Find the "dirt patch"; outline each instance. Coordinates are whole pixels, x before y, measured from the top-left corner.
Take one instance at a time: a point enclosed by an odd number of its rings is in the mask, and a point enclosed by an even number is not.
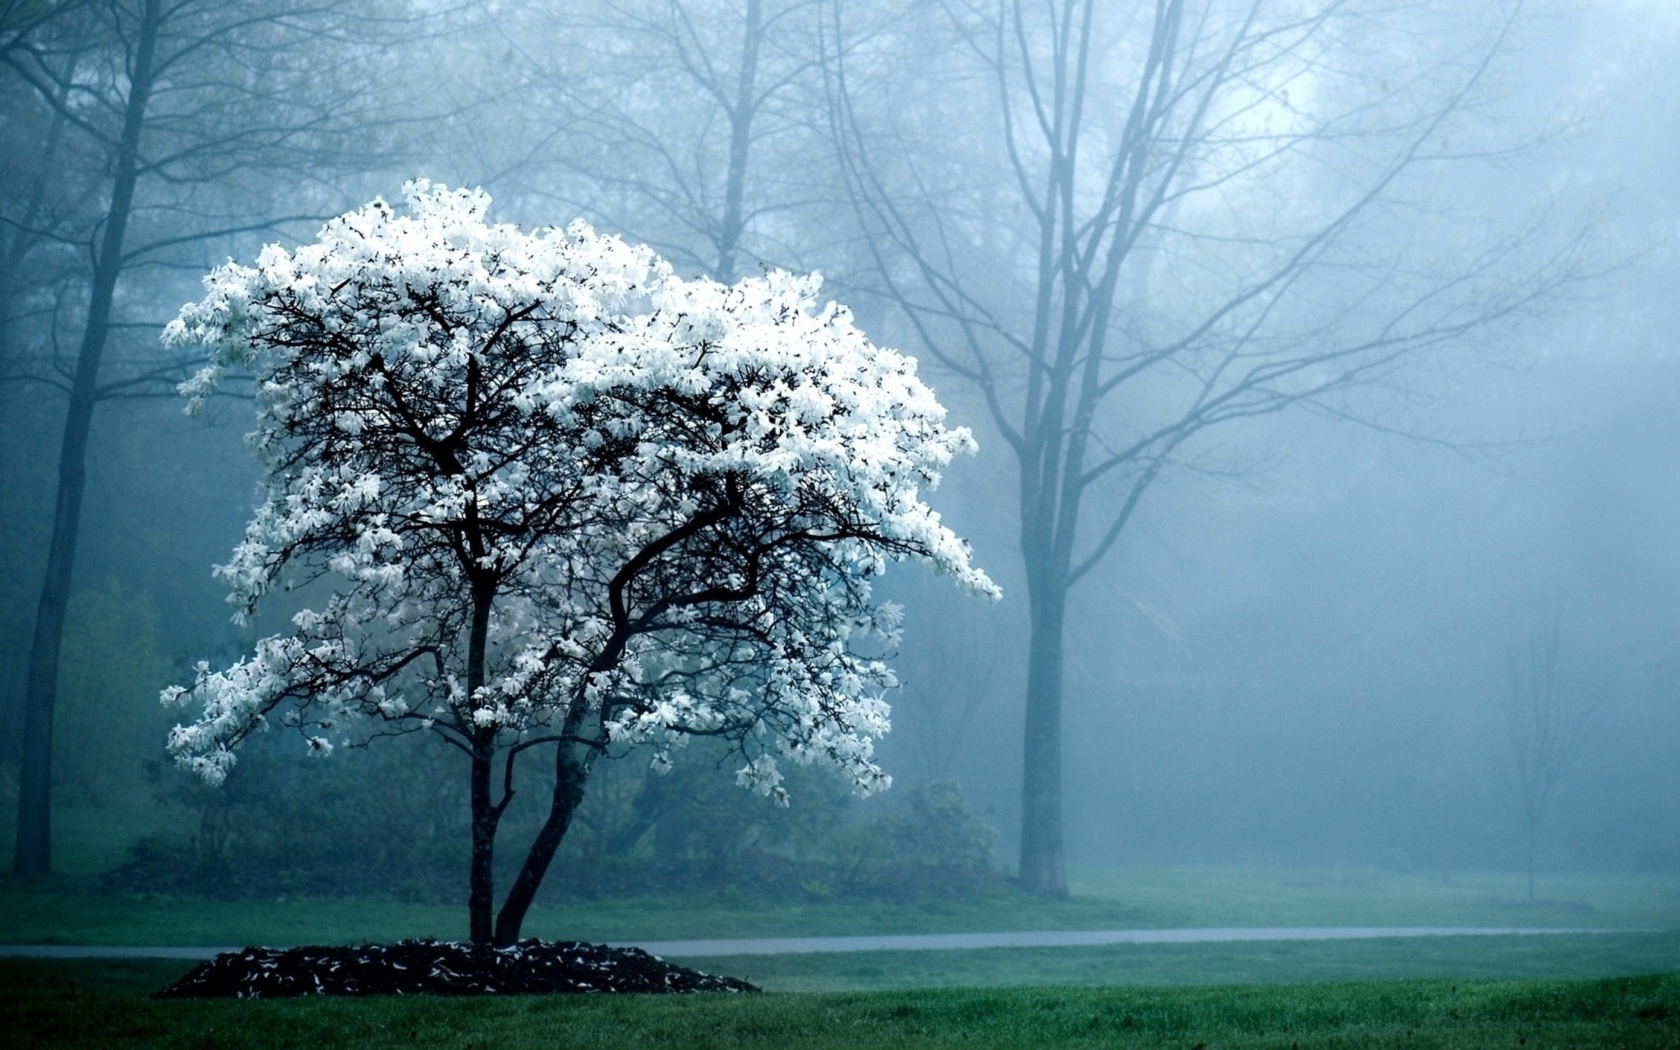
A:
[[[661,993],[758,991],[754,985],[732,978],[711,975],[669,963],[638,948],[618,948],[581,942],[522,941],[508,948],[494,949],[426,939],[355,947],[250,948],[221,954],[194,969],[153,998],[271,998],[310,995],[452,995],[623,992]]]

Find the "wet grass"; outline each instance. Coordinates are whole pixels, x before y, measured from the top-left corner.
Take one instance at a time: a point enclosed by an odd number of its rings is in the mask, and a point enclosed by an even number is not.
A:
[[[1680,932],[1636,934],[1172,945],[762,956],[684,960],[703,969],[746,977],[772,991],[756,997],[562,997],[163,1003],[145,997],[189,968],[178,961],[0,960],[0,1040],[6,1045],[192,1046],[202,1047],[311,1046],[872,1047],[1425,1047],[1680,1046],[1680,976],[1632,976],[1680,969]],[[1540,902],[1522,901],[1516,875],[1140,867],[1076,877],[1074,900],[1054,903],[1003,891],[985,900],[894,906],[826,903],[728,906],[712,900],[624,899],[538,907],[526,931],[541,937],[611,940],[1075,928],[1306,925],[1447,925],[1680,929],[1680,880],[1636,877],[1553,876],[1542,879]],[[0,942],[211,945],[342,943],[463,934],[464,908],[383,901],[225,901],[99,892],[95,875],[121,858],[120,843],[152,818],[93,811],[58,823],[59,874],[39,881],[0,877]]]
[[[1384,925],[1607,928],[1625,930],[1662,930],[1680,927],[1674,889],[1659,882],[1608,878],[1577,881],[1571,901],[1533,904],[1493,896],[1502,876],[1463,877],[1446,889],[1414,885],[1405,876],[1368,876],[1356,887],[1265,891],[1289,877],[1259,870],[1221,876],[1242,892],[1194,884],[1195,874],[1142,869],[1128,885],[1117,878],[1109,896],[1050,902],[1005,891],[980,900],[913,904],[725,904],[706,899],[626,898],[537,906],[525,926],[528,934],[553,939],[616,940],[1068,929],[1149,928],[1189,926]],[[216,901],[193,897],[102,892],[91,876],[68,875],[36,880],[0,877],[0,943],[237,945],[380,941],[412,936],[460,937],[465,933],[465,906],[412,904],[388,900],[305,900]]]
[[[189,1002],[156,1002],[143,997],[184,970],[180,963],[0,961],[0,1028],[11,1046],[285,1047],[550,1046],[711,1048],[1066,1047],[1290,1048],[1321,1047],[1671,1047],[1680,1044],[1680,976],[1615,978],[1586,981],[1373,981],[1283,986],[1232,985],[1174,989],[1068,987],[769,994],[754,996],[584,996]]]
[[[1114,875],[1098,895],[1052,902],[1004,891],[979,900],[898,905],[721,903],[706,899],[626,898],[537,906],[525,927],[531,935],[554,939],[616,940],[1067,929],[1309,925],[1391,925],[1608,928],[1626,930],[1680,929],[1680,895],[1672,880],[1572,877],[1568,898],[1533,904],[1497,895],[1508,875],[1459,876],[1448,886],[1403,875],[1364,874],[1355,881],[1315,884],[1296,873],[1247,870],[1210,875],[1196,871],[1139,869]],[[412,936],[460,937],[465,933],[465,906],[412,904],[388,900],[300,900],[215,901],[192,897],[101,892],[90,875],[63,875],[34,881],[0,876],[0,943],[240,945],[380,941]]]
[[[1195,926],[1370,925],[1577,927],[1680,931],[1680,878],[1553,875],[1542,878],[1539,902],[1522,901],[1518,874],[1433,874],[1273,869],[1135,867],[1117,871],[1076,873],[1072,901],[1048,901],[1002,890],[985,899],[900,905],[723,903],[704,899],[626,898],[537,906],[525,932],[543,938],[625,942],[692,938]],[[1202,945],[1121,945],[1099,948],[751,957],[712,961],[716,967],[786,991],[1016,985],[1195,984],[1442,976],[1516,978],[1575,978],[1680,970],[1680,933],[1659,934]],[[99,892],[94,874],[123,856],[117,845],[156,828],[157,813],[61,810],[56,831],[61,874],[35,881],[0,875],[0,943],[225,946],[377,943],[415,936],[463,937],[465,907],[380,900],[223,900]]]
[[[1216,984],[1272,984],[1422,978],[1571,979],[1680,971],[1680,933],[1629,935],[1549,935],[1545,937],[1463,937],[1311,942],[1255,942],[913,952],[881,952],[685,958],[678,961],[702,970],[740,977],[766,988],[781,991],[823,991],[1016,986],[1192,986]]]

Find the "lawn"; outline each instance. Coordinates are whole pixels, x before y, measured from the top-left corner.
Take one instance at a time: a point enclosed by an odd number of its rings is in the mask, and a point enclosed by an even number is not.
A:
[[[1275,942],[716,957],[682,962],[746,978],[770,990],[761,996],[615,997],[157,1002],[145,997],[187,969],[184,962],[0,959],[0,1035],[6,1045],[188,1046],[693,1047],[1207,1047],[1671,1047],[1680,1045],[1680,880],[1638,876],[1548,875],[1537,903],[1518,899],[1522,880],[1512,873],[1439,874],[1281,869],[1137,867],[1076,875],[1073,900],[1055,903],[1001,891],[984,900],[897,905],[721,903],[713,900],[634,898],[546,905],[533,910],[526,932],[541,937],[603,940],[1187,926],[1392,925],[1607,928],[1640,932],[1319,942]],[[374,900],[227,901],[100,892],[95,875],[121,858],[124,840],[152,827],[155,816],[90,811],[60,815],[58,874],[41,880],[0,877],[0,943],[205,945],[339,943],[464,934],[464,908]]]
[[[1284,942],[788,955],[682,960],[706,969],[745,977],[771,989],[798,992],[1025,986],[1180,986],[1439,977],[1537,979],[1608,977],[1680,971],[1680,880],[1652,876],[1548,875],[1537,903],[1518,899],[1522,878],[1511,873],[1421,874],[1352,870],[1133,867],[1117,871],[1076,873],[1073,900],[1057,902],[1001,891],[986,899],[897,905],[825,903],[727,904],[705,899],[624,898],[539,906],[530,914],[526,934],[547,938],[623,942],[690,938],[1195,926],[1394,925],[1591,928],[1649,932],[1531,937],[1463,937],[1309,943]],[[94,874],[121,858],[124,838],[155,829],[156,814],[71,809],[58,814],[59,874],[34,881],[0,875],[0,943],[223,946],[372,942],[419,936],[463,937],[465,907],[380,900],[277,899],[241,901],[101,892]]]
[[[1075,873],[1073,900],[1048,901],[1001,890],[987,899],[890,905],[828,903],[725,904],[712,900],[633,897],[537,906],[525,929],[544,938],[624,941],[724,937],[957,932],[1001,930],[1323,925],[1561,927],[1654,931],[1680,929],[1680,877],[1593,874],[1545,875],[1538,902],[1521,900],[1522,878],[1514,873],[1419,874],[1356,869],[1336,873],[1309,869],[1134,866],[1126,869]],[[412,904],[391,900],[305,900],[214,901],[197,898],[98,892],[95,876],[121,860],[130,840],[160,828],[157,812],[66,809],[56,815],[54,877],[32,881],[0,875],[0,943],[155,945],[231,945],[379,941],[414,936],[460,937],[465,934],[465,906]],[[9,812],[0,812],[0,849],[10,849]]]
[[[1006,1047],[1159,1047],[1194,1048],[1425,1047],[1429,1048],[1670,1047],[1680,1044],[1680,976],[1655,976],[1568,982],[1423,980],[1272,986],[1235,985],[1172,989],[1063,987],[764,994],[755,996],[585,996],[156,1002],[144,996],[183,970],[179,963],[0,961],[0,1027],[12,1046],[55,1045],[177,1047],[591,1047],[773,1048]]]
[[[1449,886],[1405,875],[1369,874],[1320,882],[1295,872],[1136,869],[1110,878],[1101,896],[1079,896],[1062,903],[1002,892],[984,900],[900,905],[806,904],[723,904],[706,899],[623,898],[537,906],[525,924],[528,934],[548,938],[625,941],[700,938],[1015,930],[1308,925],[1390,925],[1601,928],[1652,931],[1680,928],[1675,883],[1627,877],[1572,877],[1565,898],[1531,904],[1497,895],[1510,878],[1502,875],[1459,876]],[[228,945],[379,941],[411,936],[461,937],[465,932],[465,906],[411,904],[388,900],[306,900],[215,901],[200,898],[100,892],[89,875],[62,875],[40,880],[0,877],[0,943]]]
[[[779,955],[685,958],[676,961],[702,970],[744,978],[767,989],[798,992],[976,987],[1078,986],[1187,987],[1217,984],[1288,984],[1331,981],[1430,978],[1573,979],[1680,972],[1680,933],[1526,937],[1454,937],[1350,941],[1127,945],[1093,947]]]

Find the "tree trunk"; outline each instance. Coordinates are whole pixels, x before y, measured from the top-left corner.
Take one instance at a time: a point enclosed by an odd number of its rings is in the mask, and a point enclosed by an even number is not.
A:
[[[1531,821],[1528,828],[1526,847],[1527,898],[1531,903],[1535,898],[1535,860],[1537,833],[1537,822]]]
[[[1061,749],[1061,721],[1064,630],[1067,589],[1056,581],[1043,579],[1052,573],[1028,564],[1030,633],[1024,737],[1023,780],[1019,882],[1029,892],[1057,897],[1068,896],[1063,850]]]
[[[61,447],[54,520],[32,644],[26,690],[14,871],[30,876],[51,871],[50,826],[53,722],[60,652],[78,538],[85,479],[86,449],[97,392],[98,373],[109,329],[115,290],[123,265],[122,250],[137,177],[139,142],[150,94],[153,61],[160,20],[159,0],[147,0],[142,4],[128,100],[114,166],[111,199],[95,263],[87,319],[69,399]]]
[[[596,750],[588,745],[570,745],[562,742],[557,749],[555,785],[549,814],[533,843],[497,918],[494,942],[499,948],[518,942],[524,919],[577,810],[584,797],[585,787]]]
[[[494,843],[497,823],[491,798],[492,746],[484,745],[476,748],[471,757],[471,775],[470,788],[472,845],[469,890],[470,940],[475,946],[485,946],[492,943]]]
[[[496,733],[493,729],[483,735],[475,733],[472,743],[470,793],[472,847],[469,884],[469,918],[470,940],[477,947],[491,944],[494,901],[494,875],[493,864],[495,837],[502,807],[492,802],[491,789],[492,762],[496,753]],[[484,683],[489,619],[494,591],[475,586],[473,615],[470,627],[467,669],[467,695],[470,703]],[[475,557],[483,555],[476,533],[470,541]]]
[[[762,17],[762,0],[747,0],[741,59],[734,104],[729,108],[731,139],[725,191],[725,208],[720,231],[717,280],[726,283],[734,282],[740,241],[744,228],[744,189],[757,104],[755,96],[757,66],[763,28]]]

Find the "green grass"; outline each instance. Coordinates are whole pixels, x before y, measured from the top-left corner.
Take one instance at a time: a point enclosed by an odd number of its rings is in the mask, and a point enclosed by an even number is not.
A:
[[[1518,872],[1400,872],[1353,867],[1340,871],[1306,868],[1225,866],[1133,867],[1074,873],[1070,884],[1076,899],[1117,904],[1146,919],[1139,926],[1310,925],[1384,925],[1574,927],[1658,929],[1680,928],[1680,876],[1589,873],[1541,873],[1535,901],[1525,900],[1525,878]]]
[[[1043,985],[1190,985],[1416,977],[1583,978],[1680,970],[1680,888],[1680,878],[1555,875],[1544,878],[1538,903],[1520,900],[1521,878],[1510,873],[1426,875],[1375,872],[1139,866],[1118,871],[1075,873],[1075,899],[1058,903],[1003,891],[986,900],[893,905],[719,903],[708,899],[624,898],[535,908],[525,932],[545,938],[626,941],[690,938],[1143,927],[1313,925],[1449,925],[1613,928],[1672,932],[1531,938],[1439,938],[1358,942],[1119,945],[1096,948],[822,954],[702,960],[702,967],[742,976],[777,990],[804,991]],[[213,901],[197,898],[98,892],[93,873],[122,855],[110,844],[155,828],[156,814],[61,810],[57,838],[64,873],[33,881],[0,875],[0,943],[233,946],[248,944],[358,943],[416,936],[464,937],[465,907],[372,900]]]
[[[1118,876],[1106,896],[1055,902],[1005,892],[987,900],[910,905],[762,904],[723,905],[714,901],[672,898],[625,898],[536,907],[525,924],[528,934],[549,938],[607,940],[1197,926],[1344,925],[1442,925],[1605,928],[1651,931],[1680,928],[1673,883],[1629,878],[1575,879],[1569,900],[1534,904],[1494,896],[1503,876],[1466,876],[1443,888],[1403,876],[1365,876],[1353,884],[1327,883],[1320,887],[1289,873],[1254,871],[1203,876],[1195,872],[1140,869]],[[90,877],[70,875],[37,880],[0,877],[0,943],[224,945],[380,941],[409,936],[459,937],[465,934],[465,906],[408,904],[391,901],[299,900],[214,901],[199,898],[100,892]]]
[[[708,899],[626,898],[536,907],[526,931],[540,937],[612,940],[1142,927],[1316,925],[1430,925],[1584,927],[1649,930],[1680,929],[1680,878],[1669,876],[1546,875],[1538,902],[1521,900],[1522,878],[1511,873],[1413,874],[1360,870],[1332,873],[1307,869],[1136,866],[1115,871],[1076,873],[1072,901],[1050,901],[1004,891],[982,900],[893,905],[719,903]],[[409,936],[459,937],[465,934],[465,906],[407,904],[388,900],[332,901],[281,899],[228,902],[160,895],[111,894],[97,891],[95,875],[120,861],[129,841],[158,830],[165,818],[153,811],[59,810],[55,830],[55,876],[30,880],[0,875],[0,943],[221,944],[379,941]],[[0,825],[5,848],[11,845],[10,828]]]
[[[1274,984],[1415,978],[1573,979],[1680,971],[1680,933],[1661,934],[1524,937],[1461,937],[1315,942],[1267,942],[910,952],[878,952],[686,958],[677,961],[706,971],[736,976],[776,991],[834,991],[1023,986],[1192,986],[1216,984]]]
[[[1270,869],[1137,867],[1075,876],[1073,900],[1055,903],[1005,892],[981,901],[894,906],[829,904],[726,905],[710,900],[625,899],[536,908],[526,927],[533,936],[600,940],[1127,927],[1318,925],[1447,925],[1624,928],[1671,932],[1509,937],[816,954],[683,960],[704,969],[747,977],[772,991],[752,997],[559,997],[164,1003],[145,998],[188,968],[182,962],[0,960],[0,1044],[195,1047],[361,1046],[632,1047],[1208,1047],[1674,1047],[1680,1037],[1680,878],[1543,876],[1540,902],[1522,902],[1520,877],[1502,873],[1438,875]],[[133,837],[161,829],[159,816],[92,810],[58,814],[54,877],[31,880],[0,876],[0,942],[212,945],[341,943],[464,934],[464,908],[380,901],[220,900],[98,892],[95,876],[119,861]]]
[[[1573,982],[1425,980],[1274,986],[1239,985],[1182,989],[1082,988],[950,989],[853,993],[772,993],[758,996],[405,998],[268,1001],[153,1002],[143,995],[181,973],[181,964],[149,963],[0,961],[0,1027],[10,1046],[66,1045],[113,1047],[522,1047],[839,1048],[958,1047],[968,1050],[1047,1047],[1234,1048],[1423,1047],[1427,1048],[1672,1047],[1680,1044],[1680,976],[1635,977]]]
[[[1005,892],[987,900],[909,905],[755,904],[728,906],[707,899],[623,898],[534,908],[526,932],[548,938],[606,940],[1196,926],[1347,925],[1443,925],[1604,928],[1646,930],[1680,929],[1680,892],[1674,879],[1575,876],[1555,879],[1560,897],[1531,904],[1499,894],[1515,879],[1502,875],[1457,876],[1450,884],[1411,876],[1371,874],[1332,880],[1288,871],[1136,868],[1110,876],[1095,895],[1057,903]],[[87,875],[63,875],[34,881],[0,876],[0,943],[139,944],[351,943],[414,936],[460,937],[465,933],[465,906],[369,901],[262,900],[226,902],[187,897],[102,893]]]

